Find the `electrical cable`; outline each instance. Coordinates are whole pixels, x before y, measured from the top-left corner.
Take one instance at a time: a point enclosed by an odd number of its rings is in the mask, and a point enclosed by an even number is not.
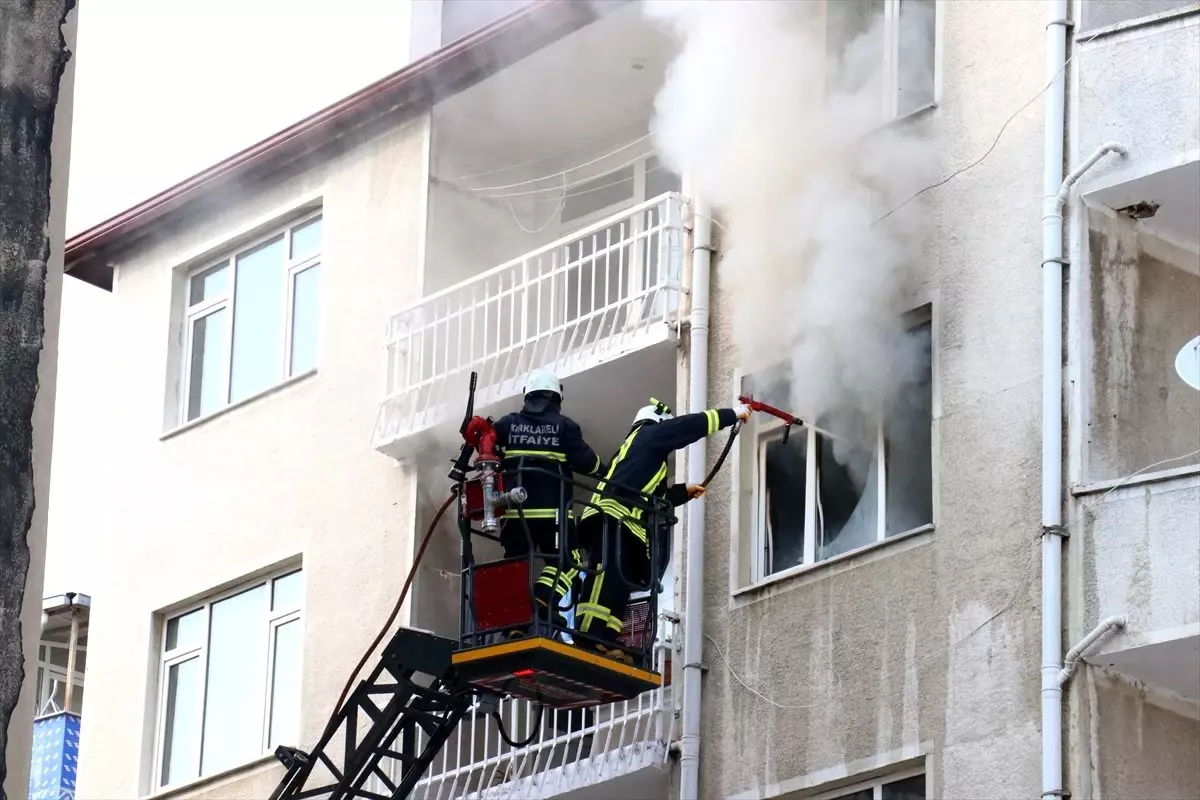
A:
[[[609,152],[577,165],[539,177],[513,183],[484,187],[465,187],[466,191],[480,192],[495,191],[518,188],[541,182],[548,179],[560,177],[600,162],[650,138],[654,132],[649,132]]]
[[[544,710],[544,706],[539,703],[536,718],[532,724],[532,731],[527,738],[518,742],[511,739],[504,727],[503,719],[499,712],[495,711],[489,712],[496,723],[499,734],[503,741],[511,747],[515,749],[521,749],[531,744],[540,732]]]
[[[655,155],[657,151],[652,149],[636,156],[611,169],[609,173],[595,177],[582,178],[565,184],[567,190],[599,180],[614,172],[624,169]],[[503,199],[529,196],[561,191],[563,187],[549,187],[541,189],[536,189],[480,195],[485,199]],[[635,180],[637,176],[632,176],[618,179],[604,185],[569,193],[567,196],[572,197],[582,195],[601,190]],[[645,171],[645,175],[666,167],[662,163]],[[556,176],[547,176],[547,179]]]
[[[1080,51],[1079,47],[1099,34],[1093,34],[1093,36],[1075,43],[1075,48],[1070,57],[1066,59],[1061,67],[1057,70],[1044,87],[1008,117],[999,130],[992,143],[982,155],[973,161],[954,171],[944,178],[917,191],[901,203],[873,221],[872,225],[877,224],[906,206],[915,199],[927,192],[944,185],[960,175],[980,164],[994,151],[1007,127],[1027,108],[1043,95],[1054,83]]]
[[[532,165],[582,148],[608,138],[627,129],[631,126],[627,124],[620,128],[597,135],[583,141],[531,159],[497,168],[456,177],[454,181],[464,181],[488,176]]]
[[[362,656],[350,675],[334,707],[334,713],[331,717],[320,739],[329,734],[336,726],[337,715],[349,694],[354,682],[372,654],[386,635],[399,613],[410,589],[418,567],[440,519],[458,495],[453,491],[437,511],[427,529],[416,553],[413,562],[398,598],[383,626]]]

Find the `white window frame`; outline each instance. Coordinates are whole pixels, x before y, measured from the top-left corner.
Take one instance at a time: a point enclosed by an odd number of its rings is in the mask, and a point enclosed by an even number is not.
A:
[[[49,656],[49,649],[54,648],[69,651],[69,643],[56,642],[43,639],[39,641],[39,657],[36,665],[40,673],[35,699],[36,703],[35,714],[38,718],[69,710],[65,708],[58,708],[54,701],[53,683],[65,683],[67,679],[67,668],[53,663]],[[76,688],[84,688],[84,671],[77,669],[72,673],[71,681]],[[86,646],[76,645],[77,656],[88,651]],[[47,648],[45,659],[41,658],[42,647]],[[46,711],[47,704],[53,710]]]
[[[800,563],[777,570],[768,570],[767,560],[771,542],[767,502],[765,461],[768,443],[782,438],[785,426],[782,420],[772,419],[766,422],[758,422],[754,433],[752,471],[750,486],[752,490],[752,521],[750,527],[749,572],[750,586],[762,584],[794,570],[824,563],[830,559],[816,560],[819,529],[818,488],[818,431],[807,427],[794,428],[789,435],[806,437],[805,506],[803,557]],[[921,531],[933,529],[936,519],[913,528],[887,535],[887,462],[886,419],[876,424],[876,445],[873,457],[876,474],[876,510],[877,522],[875,539],[870,542],[830,558],[839,558],[854,552]],[[932,338],[935,332],[931,307],[925,306],[909,312],[914,316],[907,328],[911,331],[929,324]],[[936,337],[931,341],[930,372],[936,393],[935,349]],[[932,446],[930,455],[931,481],[936,474]]]
[[[926,775],[924,765],[903,770],[889,773],[883,776],[834,789],[812,796],[809,800],[841,800],[847,796],[868,789],[872,791],[873,800],[882,800],[884,786],[914,777]],[[926,796],[928,797],[928,781],[926,781]]]
[[[221,257],[205,260],[202,266],[191,269],[184,275],[184,344],[181,363],[182,387],[178,415],[179,425],[193,423],[230,407],[253,399],[257,394],[231,402],[230,398],[235,329],[237,261],[239,256],[281,236],[285,238],[286,255],[280,278],[284,283],[284,310],[282,327],[278,334],[281,338],[281,357],[275,381],[263,391],[268,391],[289,380],[314,371],[315,367],[293,374],[291,368],[295,278],[301,273],[321,265],[324,251],[324,232],[323,209],[315,209],[266,234],[250,240],[227,252]],[[209,411],[198,414],[194,420],[188,418],[192,376],[193,333],[196,321],[226,309],[225,331],[227,352],[223,369],[220,405]],[[223,293],[193,304],[191,296],[193,278],[216,267],[227,269],[226,289]],[[292,238],[294,230],[316,220],[322,220],[321,245],[315,253],[302,259],[292,259]]]
[[[899,35],[900,6],[904,0],[884,0],[883,19],[883,40],[881,104],[882,125],[917,114],[938,105],[941,97],[942,24],[943,0],[934,0],[933,74],[931,78],[933,85],[933,98],[929,103],[900,114],[899,109],[900,42]],[[827,4],[839,0],[826,0]]]
[[[292,565],[222,591],[199,603],[165,614],[161,617],[159,650],[160,658],[157,691],[156,728],[153,769],[154,788],[152,793],[208,777],[200,774],[204,748],[203,730],[207,700],[207,660],[212,606],[224,600],[260,586],[266,586],[264,616],[266,624],[264,645],[267,649],[264,683],[264,706],[259,753],[247,755],[247,762],[269,753],[271,723],[274,711],[272,704],[276,634],[278,627],[298,620],[303,636],[306,578],[302,565]],[[168,678],[170,668],[194,658],[200,659],[200,689],[198,696],[199,748],[193,776],[169,784],[162,784],[165,748]],[[203,611],[203,627],[199,645],[167,651],[168,622],[197,611]],[[274,580],[297,573],[301,575],[301,593],[299,606],[279,611],[272,610]],[[302,671],[303,663],[296,666]]]

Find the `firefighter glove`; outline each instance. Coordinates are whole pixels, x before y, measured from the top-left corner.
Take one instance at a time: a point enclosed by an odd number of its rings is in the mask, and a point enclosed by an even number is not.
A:
[[[704,494],[706,490],[705,486],[698,484],[688,485],[687,492],[689,499],[696,499]]]
[[[733,408],[739,421],[746,422],[749,420],[751,413],[751,409],[749,405],[743,404],[739,404]]]

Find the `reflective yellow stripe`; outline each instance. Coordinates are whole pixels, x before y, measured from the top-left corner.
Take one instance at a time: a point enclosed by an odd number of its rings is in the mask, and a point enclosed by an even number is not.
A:
[[[716,432],[719,428],[719,411],[710,409],[704,412],[708,423],[707,431],[710,436]]]
[[[505,458],[522,457],[533,457],[562,462],[566,462],[566,458],[565,454],[553,451],[543,450],[519,450],[513,449],[505,452]]]
[[[525,519],[556,519],[558,513],[557,509],[523,509],[523,515]],[[521,511],[514,509],[508,509],[503,515],[505,519],[511,519],[518,518],[522,515]]]

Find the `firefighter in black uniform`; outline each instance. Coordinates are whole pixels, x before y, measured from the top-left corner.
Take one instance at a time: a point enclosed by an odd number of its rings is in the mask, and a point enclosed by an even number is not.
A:
[[[577,582],[579,553],[572,546],[574,521],[571,517],[572,497],[570,482],[575,472],[591,475],[602,475],[604,464],[583,438],[579,424],[561,413],[562,388],[557,376],[547,370],[535,370],[524,388],[524,407],[519,411],[505,415],[494,424],[498,442],[503,449],[503,469],[507,486],[524,486],[528,497],[521,507],[506,510],[500,534],[505,559],[529,555],[531,543],[535,553],[556,557],[560,547],[568,549],[565,569],[556,558],[544,567],[535,585],[535,598],[540,609],[550,609],[545,617],[564,627],[562,601]],[[510,636],[522,635],[524,630],[509,631]]]
[[[675,418],[668,407],[655,399],[638,411],[630,432],[600,482],[579,522],[579,545],[603,566],[600,572],[587,571],[576,613],[576,629],[591,640],[590,646],[607,656],[632,664],[632,657],[616,645],[624,624],[624,615],[631,591],[629,582],[643,585],[660,579],[669,556],[661,539],[669,537],[670,526],[665,519],[654,520],[656,544],[662,562],[657,576],[651,576],[647,512],[636,503],[636,494],[662,499],[676,507],[704,493],[703,486],[667,485],[669,454],[750,417],[751,409],[745,405],[724,409],[712,409]],[[616,569],[617,540],[620,540],[621,569]]]

